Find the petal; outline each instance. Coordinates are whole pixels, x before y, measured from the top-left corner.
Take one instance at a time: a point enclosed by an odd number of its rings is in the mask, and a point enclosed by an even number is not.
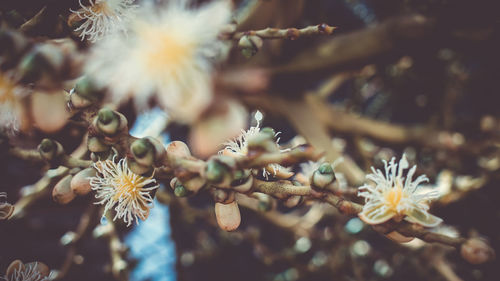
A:
[[[408,216],[404,218],[406,219],[405,220],[410,222],[419,224],[426,227],[434,227],[441,223],[442,219],[433,215],[432,215],[425,211],[420,209],[415,208],[405,213]]]
[[[363,208],[363,211],[357,216],[359,216],[361,220],[368,224],[379,224],[385,222],[389,220],[396,215],[395,211],[389,209],[384,212],[381,212],[382,204],[378,205],[375,205],[371,207],[367,208]]]

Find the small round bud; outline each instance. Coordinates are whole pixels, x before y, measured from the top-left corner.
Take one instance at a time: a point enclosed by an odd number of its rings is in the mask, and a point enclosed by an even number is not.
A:
[[[240,38],[240,39],[238,43],[238,47],[246,58],[250,58],[256,54],[262,47],[263,45],[263,41],[259,36],[253,35],[245,35]]]
[[[311,181],[312,186],[319,188],[324,188],[333,182],[334,182],[335,178],[335,173],[334,175],[333,169],[329,163],[324,163],[313,173]]]
[[[293,208],[297,206],[304,201],[302,196],[290,196],[290,197],[286,199],[283,203],[287,208]]]
[[[233,231],[237,229],[241,222],[241,217],[238,205],[236,201],[234,201],[228,204],[219,203],[215,203],[215,211],[217,222],[220,228],[226,231]]]
[[[58,203],[62,204],[66,204],[72,201],[76,196],[76,194],[72,191],[71,186],[72,175],[67,175],[58,182],[55,186],[52,193],[53,199]]]
[[[131,151],[136,161],[142,165],[149,166],[153,165],[160,166],[166,152],[165,148],[163,146],[160,142],[155,139],[150,137],[145,137],[147,138],[140,139],[133,142],[131,146]]]
[[[231,170],[234,169],[236,164],[234,159],[228,156],[218,155],[219,156],[214,156],[209,159],[206,164],[203,174],[204,178],[209,182],[218,186],[219,187],[229,188],[232,181],[232,177]]]
[[[94,124],[98,130],[102,133],[107,136],[113,136],[122,130],[126,128],[127,124],[127,119],[121,114],[108,108],[102,108],[98,113],[97,117],[95,119]]]
[[[182,185],[176,185],[174,189],[174,192],[175,196],[180,197],[184,197],[188,195],[189,193],[189,191]]]
[[[146,166],[142,165],[133,159],[128,159],[128,166],[131,171],[136,174],[139,175],[151,174],[153,172],[154,168],[151,166]]]
[[[469,238],[461,247],[460,252],[462,257],[469,262],[473,264],[480,264],[492,260],[495,256],[493,249],[489,245],[485,239],[479,238]]]
[[[265,127],[260,130],[260,133],[266,134],[268,135],[274,140],[276,136],[276,132],[273,128],[269,127]]]
[[[87,168],[83,170],[74,175],[71,181],[71,189],[75,194],[79,195],[83,195],[87,194],[91,191],[90,178],[96,176],[96,170],[93,168]]]
[[[191,156],[191,155],[190,151],[188,147],[184,142],[180,141],[171,141],[173,142],[169,143],[166,149],[168,158],[183,158]]]
[[[87,146],[89,150],[89,151],[97,153],[104,152],[106,152],[110,150],[110,146],[106,145],[100,138],[96,137],[89,137],[87,141]]]
[[[39,152],[42,158],[46,161],[52,164],[55,164],[64,154],[64,150],[62,146],[59,142],[49,139],[43,139],[39,146],[38,147]]]
[[[233,181],[233,189],[238,192],[243,193],[249,192],[251,190],[253,183],[253,177],[249,174],[246,178],[242,178],[242,180]]]
[[[32,83],[36,82],[41,84],[44,86],[54,86],[59,79],[59,75],[64,63],[64,56],[55,46],[48,44],[42,44],[34,47],[27,55],[23,57],[18,67],[19,71],[20,81],[23,83]]]

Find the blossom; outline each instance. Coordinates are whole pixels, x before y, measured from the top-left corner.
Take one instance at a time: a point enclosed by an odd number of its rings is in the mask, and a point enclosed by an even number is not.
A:
[[[153,207],[153,199],[150,192],[160,187],[152,177],[143,177],[132,172],[128,167],[125,157],[115,164],[116,155],[112,160],[99,161],[94,164],[94,168],[99,172],[96,176],[90,178],[90,185],[97,193],[95,197],[102,200],[94,204],[105,204],[105,208],[104,213],[115,206],[116,215],[112,220],[123,219],[127,226],[131,225],[134,219],[138,225],[139,219],[144,220],[149,216],[149,209]]]
[[[126,32],[125,25],[126,21],[130,20],[133,13],[132,12],[137,6],[133,4],[134,0],[89,0],[90,6],[85,6],[79,1],[81,9],[72,12],[79,18],[85,20],[85,22],[74,30],[81,33],[80,34],[82,41],[87,37],[90,42],[95,42],[101,39],[106,35],[111,33],[112,31],[117,30],[120,32]]]
[[[14,132],[20,129],[21,122],[24,116],[24,108],[22,103],[22,99],[25,93],[24,89],[13,81],[8,74],[0,72],[0,128],[6,129],[11,132]]]
[[[214,62],[222,52],[224,45],[218,36],[229,22],[231,13],[229,1],[215,1],[195,9],[189,8],[190,0],[174,0],[156,8],[150,1],[141,7],[134,18],[126,24],[127,34],[115,32],[94,45],[85,67],[86,72],[98,86],[107,87],[113,102],[121,103],[132,97],[138,109],[146,109],[151,98],[155,97],[161,107],[167,110],[170,115],[178,121],[188,123],[195,121],[213,100],[211,74]]]
[[[428,182],[428,178],[424,175],[419,176],[414,180],[411,180],[416,170],[416,165],[411,168],[406,176],[406,181],[402,172],[410,166],[404,154],[401,159],[398,166],[395,162],[395,158],[392,158],[390,162],[384,161],[385,171],[385,176],[380,170],[376,170],[372,167],[373,174],[367,175],[367,178],[375,183],[375,186],[366,184],[360,187],[358,195],[365,198],[365,204],[362,211],[358,216],[365,222],[371,224],[380,224],[393,218],[398,221],[404,218],[407,221],[429,227],[433,227],[439,224],[443,220],[428,213],[429,206],[428,202],[439,197],[439,192],[435,191],[424,193],[418,191],[419,183]]]
[[[49,273],[48,267],[42,263],[34,262],[23,264],[20,260],[16,260],[9,265],[7,272],[9,273],[3,278],[7,281],[48,281],[53,280],[52,276]]]
[[[242,130],[240,135],[234,139],[223,143],[224,148],[218,154],[228,154],[233,157],[240,157],[248,155],[248,140],[257,135],[261,131],[260,124],[261,119],[262,120],[263,116],[261,112],[257,111],[254,117],[257,122],[257,126],[252,126],[247,130]],[[290,173],[290,168],[286,168],[278,164],[269,164],[266,168],[262,169],[262,176],[268,179],[270,175],[275,175],[280,172],[282,172],[286,174]],[[279,150],[279,145],[278,143],[280,138],[278,136],[280,132],[275,133],[276,141],[276,146]],[[281,152],[288,151],[289,149],[281,150]]]

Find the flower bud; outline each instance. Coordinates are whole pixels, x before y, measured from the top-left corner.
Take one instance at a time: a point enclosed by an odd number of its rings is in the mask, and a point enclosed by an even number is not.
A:
[[[98,113],[96,118],[94,120],[94,124],[97,129],[103,134],[110,137],[115,135],[122,130],[126,129],[127,123],[127,119],[120,113],[112,110],[108,108],[102,108]]]
[[[150,137],[146,137],[133,142],[130,149],[136,161],[140,164],[146,166],[150,166],[154,165],[157,166],[161,166],[163,159],[165,155],[166,151],[161,143],[155,139]]]
[[[250,58],[256,54],[262,47],[263,45],[263,41],[259,36],[253,35],[245,35],[240,38],[240,39],[238,43],[238,47],[246,58]]]
[[[335,179],[335,175],[332,166],[328,163],[324,163],[320,165],[320,166],[313,174],[312,176],[311,183],[314,187],[321,188],[321,189],[332,183]]]
[[[59,142],[49,139],[45,139],[44,138],[38,147],[38,150],[42,158],[49,163],[55,165],[62,156],[64,156],[64,150],[62,146]]]
[[[175,186],[174,191],[175,196],[180,197],[185,197],[189,195],[189,191],[182,185],[181,186],[180,184]]]
[[[185,158],[191,156],[191,155],[190,151],[188,147],[184,142],[180,141],[172,141],[172,142],[168,144],[166,150],[168,162],[171,163],[175,162],[177,158]]]
[[[466,242],[462,244],[460,251],[462,257],[469,262],[473,264],[480,264],[491,260],[495,257],[495,253],[486,240],[481,238],[469,238]]]
[[[250,170],[236,170],[233,175],[234,179],[232,183],[230,184],[232,185],[234,190],[241,193],[245,193],[249,191],[250,191],[251,188],[253,183],[253,178],[251,174]]]
[[[228,204],[234,201],[235,199],[235,197],[234,192],[222,189],[217,188],[212,190],[212,194],[215,202],[219,203]]]
[[[150,173],[152,173],[154,169],[152,166],[148,166],[142,165],[133,159],[128,159],[128,168],[134,173],[138,175],[152,174]]]
[[[69,98],[69,102],[72,108],[76,108],[79,109],[84,108],[96,103],[102,99],[103,95],[102,90],[97,87],[90,79],[85,76],[83,78],[79,79],[74,88],[70,92]]]
[[[269,131],[263,133],[261,132],[248,138],[248,154],[249,156],[263,152],[267,152],[271,153],[276,152],[280,152],[279,148],[275,141],[274,136],[269,133]]]
[[[228,156],[218,155],[219,156],[214,156],[209,159],[206,164],[203,174],[204,178],[209,182],[216,185],[216,186],[221,187],[229,188],[232,181],[231,170],[234,169],[236,164],[234,159]]]
[[[65,59],[64,56],[57,47],[49,44],[39,44],[32,49],[27,55],[23,57],[19,65],[18,71],[20,78],[20,82],[25,84],[36,83],[43,87],[54,88],[59,84],[60,78],[60,72],[62,71]]]
[[[53,190],[52,194],[54,201],[55,201],[60,204],[66,204],[72,201],[76,196],[76,194],[72,191],[71,186],[72,175],[67,175],[58,182],[55,186]]]
[[[215,203],[215,211],[217,222],[220,228],[226,231],[233,231],[237,229],[241,222],[241,217],[238,205],[236,201],[234,201],[228,204],[219,203]]]
[[[96,170],[93,168],[87,168],[74,175],[73,177],[70,185],[73,192],[78,195],[84,195],[90,192],[91,191],[90,178],[96,176]]]
[[[103,142],[100,138],[96,137],[88,137],[87,142],[87,146],[89,150],[89,151],[97,153],[102,152],[106,152],[110,150],[110,146],[109,146]]]

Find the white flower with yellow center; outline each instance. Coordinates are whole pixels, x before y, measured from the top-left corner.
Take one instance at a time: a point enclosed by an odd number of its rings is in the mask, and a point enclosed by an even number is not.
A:
[[[153,95],[175,120],[187,123],[194,121],[208,106],[212,100],[212,83],[211,75],[214,63],[225,48],[218,36],[230,21],[231,6],[229,1],[215,1],[195,9],[189,8],[190,0],[171,0],[166,5],[156,6],[147,1],[134,19],[127,24],[127,34],[116,33],[103,39],[94,46],[85,68],[87,74],[100,86],[107,87],[113,101],[120,103],[133,97],[137,107],[143,111],[148,105]]]
[[[153,199],[150,192],[159,187],[154,178],[141,176],[134,173],[129,169],[125,158],[121,159],[117,164],[114,160],[116,156],[111,160],[99,161],[94,164],[94,167],[98,172],[97,176],[90,178],[90,184],[97,193],[95,197],[102,200],[94,204],[105,204],[104,214],[116,205],[114,209],[116,214],[113,220],[119,219],[123,219],[128,227],[135,220],[138,225],[139,219],[146,220],[149,215],[149,211],[153,206]]]
[[[405,178],[402,172],[410,166],[404,154],[401,159],[398,166],[395,162],[395,158],[392,158],[390,162],[384,161],[385,171],[385,176],[380,170],[376,170],[372,167],[373,174],[367,175],[367,178],[375,183],[375,186],[366,184],[360,187],[358,195],[365,198],[365,204],[362,211],[359,216],[362,220],[369,224],[379,224],[392,219],[399,221],[403,219],[410,222],[419,224],[428,227],[433,227],[439,224],[443,220],[428,213],[429,205],[429,201],[433,200],[439,197],[439,193],[435,191],[424,193],[418,191],[419,183],[428,182],[428,178],[424,175],[419,176],[413,182],[412,178],[416,170],[416,165],[411,168]]]
[[[18,130],[21,124],[22,118],[23,113],[24,115],[24,109],[21,100],[23,96],[24,92],[23,88],[14,83],[8,75],[0,72],[0,128],[6,129],[9,131],[13,132]]]
[[[82,4],[81,0],[79,0],[81,9],[72,12],[79,18],[84,20],[84,23],[74,30],[76,32],[80,32],[80,36],[83,41],[86,37],[90,42],[95,42],[101,39],[105,36],[116,30],[120,32],[126,32],[125,24],[132,16],[134,11],[137,6],[133,4],[134,0],[89,0],[89,7]]]

